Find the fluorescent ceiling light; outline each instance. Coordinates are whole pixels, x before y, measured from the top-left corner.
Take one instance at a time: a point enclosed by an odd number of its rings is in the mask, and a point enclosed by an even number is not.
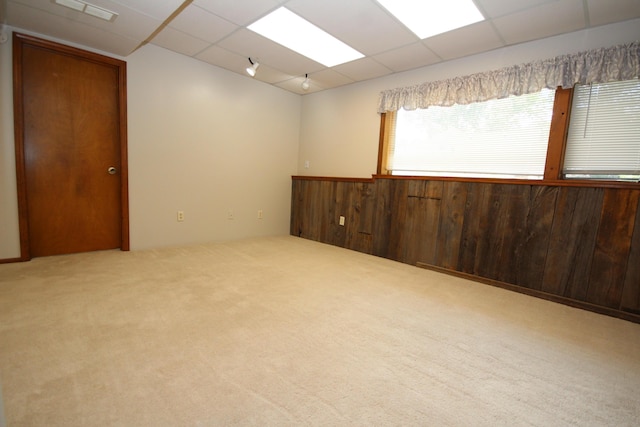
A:
[[[377,0],[378,2],[420,38],[423,39],[475,23],[485,19],[472,0],[444,0],[440,1],[410,0]]]
[[[273,12],[250,25],[249,29],[267,38],[326,66],[330,67],[364,57],[364,55],[345,44],[304,19],[285,8],[281,7]]]

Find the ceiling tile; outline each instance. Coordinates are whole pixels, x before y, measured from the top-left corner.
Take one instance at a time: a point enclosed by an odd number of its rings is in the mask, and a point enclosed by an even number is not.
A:
[[[244,70],[250,65],[248,58],[226,50],[214,45],[199,53],[195,58],[214,65],[224,68],[242,75],[251,78]],[[294,75],[288,74],[264,64],[261,63],[253,79],[258,80],[271,84],[281,82],[292,79]]]
[[[42,10],[33,8],[12,2],[7,2],[7,16],[12,26],[67,41],[124,57],[134,51],[142,40],[136,39],[105,31],[99,28],[91,27],[85,24],[72,21],[64,17],[51,14]]]
[[[305,78],[304,76],[300,77],[297,77],[275,84],[279,87],[289,91],[295,93],[302,95],[316,92],[325,89],[317,85],[314,81],[310,81],[309,88],[310,89],[304,90],[301,85]]]
[[[597,26],[606,24],[640,17],[640,0],[610,0],[606,1],[600,0],[587,0],[590,24],[593,26]]]
[[[546,4],[509,15],[494,19],[493,22],[498,32],[508,45],[547,37],[578,30],[584,28],[586,24],[582,0],[560,0],[555,2]]]
[[[486,21],[477,23],[467,26],[454,31],[450,31],[424,40],[423,43],[439,56],[444,59],[448,60],[491,50],[505,45],[490,23]]]
[[[261,65],[258,69],[254,78],[256,80],[262,81],[267,83],[272,84],[285,81],[295,77],[289,74],[285,73],[281,71],[268,66],[269,65]],[[246,67],[242,68],[243,71]],[[248,74],[244,74],[249,77]]]
[[[294,76],[317,71],[326,67],[316,62],[259,35],[247,29],[241,29],[218,43],[219,46],[246,57],[257,58],[261,64],[265,64]]]
[[[152,39],[151,43],[179,53],[190,56],[193,56],[210,46],[210,44],[202,40],[181,32],[170,27],[166,27]]]
[[[326,69],[321,71],[310,74],[309,75],[310,80],[315,84],[321,87],[325,88],[329,88],[336,87],[348,84],[354,82],[354,80],[344,75],[337,72],[332,69]]]
[[[276,8],[283,1],[277,0],[195,0],[193,4],[217,15],[239,26],[245,26],[255,21]]]
[[[160,1],[138,0],[115,0],[111,1],[107,0],[87,0],[87,2],[103,7],[110,10],[115,10],[113,5],[120,5],[132,10],[137,11],[148,16],[164,21],[177,9],[181,6],[184,0],[164,0]]]
[[[91,3],[105,8],[118,14],[117,18],[112,22],[108,21],[58,5],[50,1],[34,0],[13,0],[8,2],[8,6],[17,5],[29,6],[35,11],[45,12],[60,17],[65,18],[66,26],[73,27],[79,24],[86,24],[80,28],[86,31],[94,27],[112,33],[132,38],[141,41],[145,40],[163,22],[165,18],[154,18],[135,10],[129,9],[122,5],[104,1],[102,2],[91,0]],[[42,23],[46,25],[50,15],[45,14],[41,15]],[[26,14],[31,10],[27,9],[22,12]]]
[[[192,36],[208,42],[213,43],[221,39],[240,27],[227,21],[205,10],[193,5],[190,5],[171,21],[169,26]]]
[[[441,61],[442,59],[420,42],[416,43],[373,56],[373,58],[378,62],[395,72],[405,71],[433,64]]]
[[[195,58],[214,65],[239,73],[243,73],[246,68],[250,65],[248,61],[247,57],[237,54],[221,48],[216,45],[212,45],[195,56]]]
[[[371,55],[416,42],[420,39],[392,17],[373,0],[326,0],[320,1],[298,0],[291,0],[285,4],[286,7],[350,46],[366,55]]]
[[[379,77],[393,73],[390,69],[370,58],[363,58],[358,60],[353,61],[333,67],[334,70],[356,81],[365,80]]]
[[[510,14],[521,11],[544,4],[557,1],[558,0],[516,0],[518,1],[510,0],[475,0],[476,3],[482,12],[484,12],[486,18],[494,18]]]

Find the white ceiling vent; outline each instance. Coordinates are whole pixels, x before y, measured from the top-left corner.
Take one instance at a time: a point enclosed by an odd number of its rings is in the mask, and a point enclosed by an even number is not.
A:
[[[108,21],[113,22],[117,18],[118,14],[114,12],[108,10],[79,0],[50,0],[54,3],[98,18]]]

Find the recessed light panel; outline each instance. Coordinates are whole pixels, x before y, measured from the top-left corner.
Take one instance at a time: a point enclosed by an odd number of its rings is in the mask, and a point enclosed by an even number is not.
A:
[[[412,0],[377,0],[378,2],[420,38],[423,39],[475,23],[485,19],[472,0],[444,0],[440,1]]]
[[[282,6],[273,12],[250,25],[249,29],[269,39],[328,67],[334,66],[360,58],[364,55],[297,15]]]

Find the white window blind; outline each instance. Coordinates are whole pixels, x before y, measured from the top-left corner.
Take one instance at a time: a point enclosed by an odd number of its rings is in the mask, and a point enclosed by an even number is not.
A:
[[[636,181],[640,180],[640,79],[626,81],[587,85],[577,85],[574,91],[564,166],[564,175],[568,178],[604,179]]]
[[[555,91],[546,89],[537,93],[448,107],[432,107],[410,111],[398,110],[388,143],[387,168],[393,175],[416,175],[539,179],[543,178]]]

